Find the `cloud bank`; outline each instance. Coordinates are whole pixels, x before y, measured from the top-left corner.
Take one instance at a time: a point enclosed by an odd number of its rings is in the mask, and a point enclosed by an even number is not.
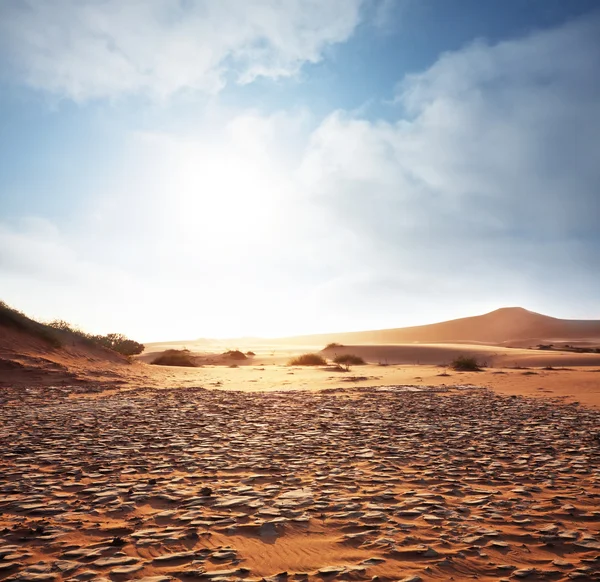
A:
[[[118,313],[125,330],[143,339],[156,339],[157,317],[147,320],[147,313],[161,313],[162,337],[193,337],[199,335],[278,334],[409,325],[515,304],[565,317],[600,317],[592,292],[600,283],[600,216],[598,138],[600,134],[599,16],[490,46],[482,41],[443,56],[429,69],[400,80],[395,93],[397,120],[382,122],[339,110],[321,120],[284,111],[267,117],[251,112],[236,112],[219,128],[218,137],[205,131],[195,136],[155,132],[130,134],[131,164],[106,195],[93,199],[79,230],[60,234],[61,258],[79,271],[82,259],[108,274],[105,282],[94,280],[100,313]],[[15,276],[18,252],[27,254],[32,233],[15,224],[0,233],[11,238],[0,265]],[[140,298],[125,310],[117,293],[110,294],[111,278],[129,284],[128,293]],[[79,322],[102,333],[101,322],[82,313]],[[46,228],[49,240],[56,241],[59,234]],[[74,295],[81,291],[75,286],[64,292]]]
[[[191,90],[217,94],[228,81],[245,84],[261,77],[276,79],[296,75],[303,64],[320,62],[328,47],[347,40],[359,22],[362,0],[232,0],[181,2],[169,0],[129,0],[125,2],[89,0],[10,0],[0,5],[0,48],[5,57],[5,66],[26,85],[77,101],[142,94],[162,100],[179,91]]]
[[[405,78],[398,86],[396,98],[399,114],[397,122],[375,122],[336,111],[313,134],[301,171],[307,188],[336,210],[340,220],[374,244],[393,270],[418,275],[423,286],[435,279],[437,285],[460,280],[477,288],[487,281],[485,292],[492,298],[501,278],[528,297],[531,288],[539,288],[538,296],[565,292],[564,285],[551,274],[555,269],[568,274],[571,282],[581,282],[582,292],[600,266],[600,198],[597,193],[600,171],[597,155],[600,126],[600,78],[595,72],[600,61],[600,20],[597,15],[559,28],[491,46],[480,41],[457,52],[445,54],[428,70]]]

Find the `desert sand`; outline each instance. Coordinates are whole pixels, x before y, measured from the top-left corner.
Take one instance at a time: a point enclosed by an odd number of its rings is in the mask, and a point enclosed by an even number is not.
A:
[[[330,361],[337,352],[361,354],[369,363],[341,371],[332,365],[309,368],[286,364],[292,355],[324,346],[283,341],[233,346],[204,344],[195,352],[200,368],[161,367],[147,364],[163,349],[185,344],[154,345],[134,363],[83,351],[77,344],[57,351],[6,331],[0,352],[0,580],[31,581],[211,580],[215,581],[358,580],[600,580],[600,355],[467,343],[356,345],[322,351]],[[458,354],[474,355],[489,366],[480,372],[456,372],[446,365]],[[234,363],[220,354],[227,348],[252,349],[255,355]]]

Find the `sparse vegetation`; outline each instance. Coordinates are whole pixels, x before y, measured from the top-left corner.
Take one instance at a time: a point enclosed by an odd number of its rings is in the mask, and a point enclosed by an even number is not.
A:
[[[0,300],[0,324],[35,336],[41,339],[53,347],[57,348],[61,347],[62,343],[58,335],[53,329],[46,325],[29,318],[21,312],[11,307],[4,302]]]
[[[239,350],[229,350],[225,352],[222,355],[230,359],[235,360],[243,360],[247,359],[247,355],[242,352]]]
[[[584,346],[577,346],[569,344],[565,344],[561,347],[555,348],[553,344],[538,344],[536,349],[543,350],[551,350],[566,351],[583,354],[586,353],[600,353],[600,347]]]
[[[144,345],[128,338],[122,334],[116,333],[111,333],[104,336],[93,336],[92,339],[97,343],[126,356],[131,356],[141,354],[145,347]]]
[[[139,355],[144,349],[144,345],[128,338],[122,334],[112,333],[102,336],[89,334],[63,320],[54,320],[47,323],[41,323],[30,318],[21,312],[9,306],[4,302],[0,300],[0,324],[30,334],[43,340],[54,348],[60,348],[74,337],[90,346],[99,345],[126,356]]]
[[[462,355],[457,357],[451,362],[450,367],[457,371],[481,371],[481,368],[476,358],[471,356]]]
[[[335,372],[344,372],[344,373],[349,371],[347,368],[338,364],[334,364],[327,366],[326,370],[328,371]]]
[[[365,365],[366,363],[363,358],[352,354],[342,354],[335,356],[333,361],[337,364],[349,366],[352,365]]]
[[[327,344],[324,349],[326,350],[330,349],[341,348],[345,347],[341,344],[336,342],[332,342],[332,343]]]
[[[296,366],[316,366],[327,365],[327,360],[320,355],[315,353],[309,353],[298,356],[289,361],[289,365]]]
[[[64,334],[68,334],[71,336],[76,336],[79,340],[88,345],[92,345],[100,343],[92,335],[85,332],[79,328],[63,320],[52,320],[45,325]]]
[[[186,349],[179,350],[173,349],[165,351],[150,363],[154,365],[172,366],[191,367],[196,367],[197,365],[190,351]]]
[[[53,320],[47,324],[50,328],[76,336],[82,341],[89,345],[98,345],[116,352],[122,355],[129,356],[137,355],[143,352],[145,345],[128,338],[124,335],[119,333],[110,333],[106,335],[92,335],[85,332],[79,328],[63,320]]]

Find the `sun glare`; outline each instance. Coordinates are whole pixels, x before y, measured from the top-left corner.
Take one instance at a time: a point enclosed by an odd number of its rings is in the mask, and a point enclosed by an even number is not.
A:
[[[198,236],[208,244],[215,244],[214,251],[221,252],[227,248],[242,252],[244,245],[262,243],[269,236],[274,200],[272,193],[276,186],[270,181],[265,169],[238,155],[221,152],[212,153],[190,151],[178,162],[174,170],[174,196],[176,200],[179,225],[193,238]]]

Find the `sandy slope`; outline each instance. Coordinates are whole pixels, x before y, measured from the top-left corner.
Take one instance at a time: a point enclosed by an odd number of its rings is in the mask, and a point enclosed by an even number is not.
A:
[[[64,333],[63,344],[59,349],[50,345],[42,339],[15,329],[0,326],[0,385],[25,384],[39,384],[79,382],[92,381],[95,377],[110,381],[121,372],[124,367],[129,367],[128,359],[111,350],[95,345],[91,345]]]
[[[301,343],[308,344],[336,342],[354,344],[392,344],[413,342],[436,343],[453,343],[460,342],[499,345],[505,344],[515,347],[530,347],[542,343],[565,343],[590,342],[600,345],[600,320],[563,320],[532,312],[519,307],[499,309],[487,314],[421,326],[393,329],[345,333],[335,333],[289,338],[285,341],[289,343]]]
[[[186,345],[191,349],[201,350],[213,348],[217,345],[250,345],[257,346],[270,344],[281,345],[306,346],[325,345],[332,342],[355,345],[373,344],[381,345],[415,343],[453,343],[484,344],[511,347],[531,348],[539,344],[578,345],[589,347],[600,347],[600,320],[568,320],[555,318],[517,307],[499,309],[487,314],[420,326],[392,329],[352,332],[342,332],[300,336],[268,340],[239,338],[223,343],[215,342],[209,339],[191,340],[184,342],[165,342],[161,344],[149,344],[152,350],[173,348],[179,345]]]

